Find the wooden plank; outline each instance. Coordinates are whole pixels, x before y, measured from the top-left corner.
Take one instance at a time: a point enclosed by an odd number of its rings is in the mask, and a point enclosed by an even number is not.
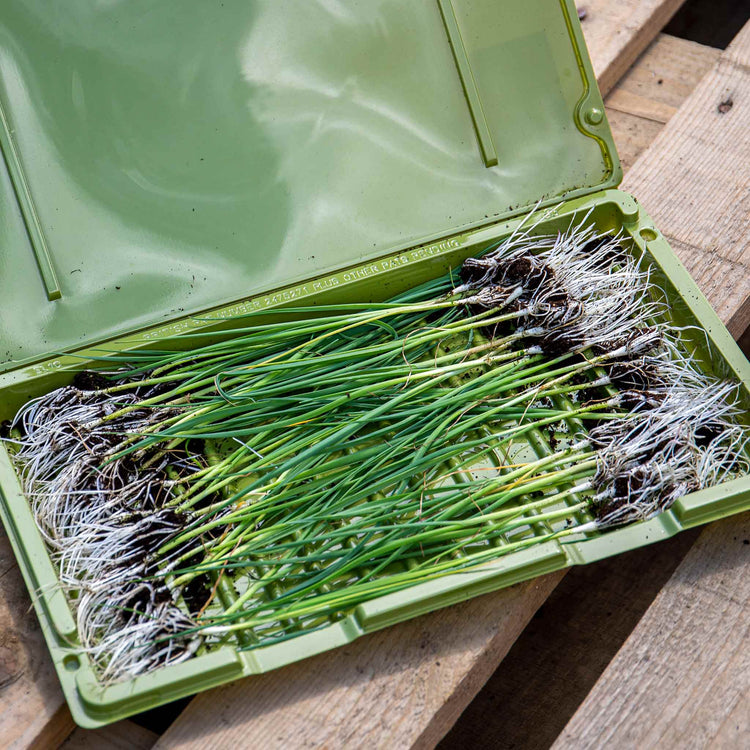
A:
[[[606,98],[607,108],[662,123],[668,122],[707,72],[713,68],[721,54],[720,50],[665,34],[660,34],[633,66],[617,83]]]
[[[607,94],[637,58],[650,44],[685,0],[621,0],[617,3],[610,0],[579,0],[577,4],[582,21],[582,26],[601,92]]]
[[[750,513],[708,527],[557,740],[554,748],[621,747],[741,747],[750,745],[750,617]],[[653,213],[660,228],[669,235],[682,259],[716,304],[724,305],[724,294],[731,296],[734,314],[745,317],[750,286],[750,135],[750,26],[749,22],[629,175],[628,184]]]
[[[535,611],[563,576],[556,573],[376,632],[349,645],[290,666],[198,695],[157,744],[156,748],[255,747],[269,748],[323,747],[434,747],[490,675]]]
[[[608,119],[623,170],[625,174],[642,153],[656,137],[663,127],[662,123],[635,115],[615,110],[607,111]]]
[[[85,730],[77,727],[61,746],[59,750],[150,750],[159,738],[157,734],[131,721],[124,720],[97,730]]]
[[[703,748],[711,746],[738,748],[750,746],[750,579],[750,513],[714,524],[706,529],[553,746],[554,750],[610,747],[615,748]]]
[[[746,25],[732,44],[721,56],[712,71],[707,74],[685,104],[625,177],[624,187],[635,195],[670,241],[683,262],[725,320],[742,307],[750,292],[750,189],[750,25]]]
[[[742,310],[750,292],[750,270],[747,263],[738,263],[727,260],[719,253],[706,250],[670,237],[670,245],[681,261],[686,267],[723,321],[728,324],[733,316]],[[738,330],[740,321],[735,317],[735,338],[740,338],[742,332]]]
[[[653,142],[667,120],[677,109],[716,62],[720,54],[719,50],[667,35],[661,34],[649,47],[605,99],[608,118],[623,168],[626,173],[645,149]]]
[[[464,750],[468,748],[547,750],[559,735],[692,546],[700,533],[696,528],[667,540],[571,570],[536,614],[490,679],[438,746],[438,750]]]
[[[0,736],[4,748],[56,747],[73,728],[73,723],[64,701],[36,615],[30,607],[29,597],[7,537],[0,530],[0,707]]]

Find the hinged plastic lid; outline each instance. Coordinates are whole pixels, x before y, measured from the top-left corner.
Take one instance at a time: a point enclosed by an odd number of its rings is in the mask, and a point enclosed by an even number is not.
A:
[[[617,185],[619,165],[572,2],[545,0],[135,0],[122,2],[5,0],[0,18],[0,137],[8,173],[0,174],[0,292],[1,296],[0,369],[329,272],[507,217],[536,205]]]

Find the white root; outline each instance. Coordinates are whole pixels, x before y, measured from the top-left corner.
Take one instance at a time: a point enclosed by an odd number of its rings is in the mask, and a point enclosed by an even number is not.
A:
[[[16,463],[37,524],[58,567],[60,584],[75,597],[78,632],[82,650],[91,656],[105,684],[145,673],[162,664],[176,663],[195,651],[202,639],[181,634],[195,628],[195,624],[173,601],[164,581],[156,578],[149,560],[169,535],[181,531],[184,523],[166,507],[170,496],[166,467],[180,464],[165,454],[152,459],[147,469],[123,458],[110,458],[123,444],[124,436],[138,434],[164,416],[164,411],[132,409],[110,421],[106,419],[122,408],[137,405],[139,399],[132,393],[112,395],[97,391],[83,391],[69,385],[27,403],[17,414],[12,427],[20,427],[21,439],[13,439]]]

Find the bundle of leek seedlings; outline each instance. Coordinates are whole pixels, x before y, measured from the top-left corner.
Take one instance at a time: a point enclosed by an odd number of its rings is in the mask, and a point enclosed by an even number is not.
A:
[[[259,313],[237,319],[232,330],[204,340],[192,332],[190,351],[141,351],[103,356],[102,370],[80,372],[72,383],[24,405],[7,436],[34,514],[76,613],[80,640],[104,683],[125,679],[186,658],[234,633],[246,649],[275,642],[324,626],[369,599],[480,564],[523,547],[651,518],[683,495],[746,470],[747,431],[736,420],[737,386],[701,374],[681,340],[681,332],[661,322],[659,294],[638,264],[613,237],[579,225],[560,235],[538,236],[520,230],[485,255],[464,262],[458,280],[449,275],[386,302],[299,308],[279,321]],[[547,449],[520,456],[518,446],[543,444]]]

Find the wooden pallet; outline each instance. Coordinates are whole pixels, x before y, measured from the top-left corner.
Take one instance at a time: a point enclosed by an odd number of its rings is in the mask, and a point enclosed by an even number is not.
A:
[[[750,512],[707,527],[554,745],[558,748],[631,747],[750,747]],[[724,319],[730,322],[738,338],[742,336],[750,287],[750,36],[749,21],[626,178],[626,186],[652,210],[656,222]]]
[[[337,651],[197,696],[162,737],[128,720],[95,732],[75,729],[64,703],[23,584],[4,535],[0,534],[0,736],[9,747],[123,748],[172,747],[264,747],[435,746],[499,664],[526,624],[564,575],[557,573],[375,633]],[[678,0],[587,1],[583,26],[602,90],[609,91],[608,113],[627,174],[625,187],[638,196],[736,336],[742,335],[750,322],[750,274],[748,174],[737,167],[748,163],[750,83],[747,79],[748,45],[742,41],[725,53],[662,35],[634,65],[680,4]],[[637,630],[558,741],[568,746],[612,744],[618,735],[586,733],[589,726],[622,715],[623,707],[609,700],[610,687],[627,680],[634,691],[640,672],[632,666],[644,643],[654,643],[663,677],[648,684],[666,696],[671,680],[688,680],[686,659],[672,661],[669,638],[654,639],[667,618],[685,619],[686,632],[695,633],[680,598],[685,586],[709,566],[734,559],[729,548],[718,557],[710,551],[729,540],[738,521],[732,519],[708,528],[682,566],[663,591]],[[738,603],[729,598],[712,622],[711,639],[737,644]],[[674,740],[685,691],[672,695],[667,705],[674,722],[661,733]],[[654,739],[635,730],[656,704],[627,712],[629,737]],[[731,657],[729,646],[711,658]],[[733,104],[726,112],[718,111],[731,97]],[[628,694],[622,689],[614,692],[620,701]],[[674,675],[664,670],[674,662]],[[717,682],[715,690],[731,687]]]

